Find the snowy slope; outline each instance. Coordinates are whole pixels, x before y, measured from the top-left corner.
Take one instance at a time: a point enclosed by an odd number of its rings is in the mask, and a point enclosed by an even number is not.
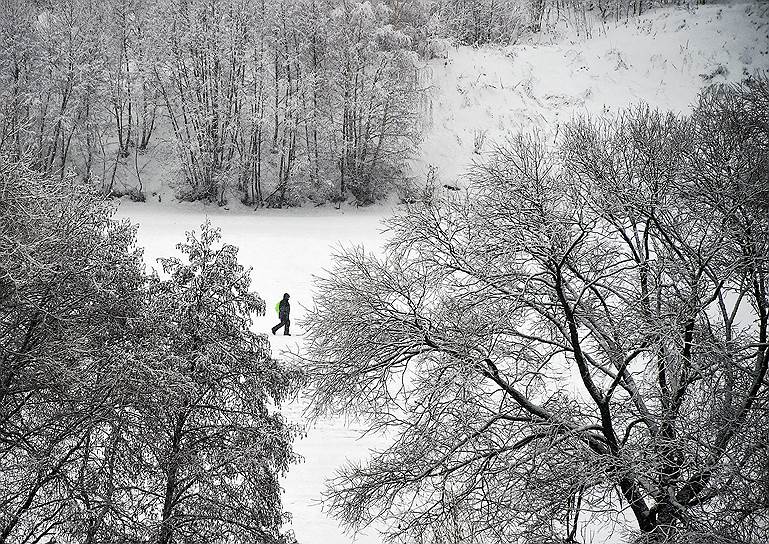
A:
[[[503,48],[446,48],[446,58],[431,60],[426,67],[426,85],[432,88],[424,106],[427,126],[421,147],[413,162],[414,176],[423,177],[428,165],[436,166],[443,182],[451,182],[465,171],[468,164],[480,156],[474,152],[476,136],[486,131],[481,153],[511,132],[534,129],[552,132],[558,124],[581,115],[603,115],[643,101],[654,107],[679,112],[685,112],[695,100],[699,89],[710,83],[741,80],[745,75],[769,69],[769,5],[752,2],[729,5],[708,5],[692,9],[670,8],[655,10],[631,21],[594,26],[591,38],[579,37],[565,28],[560,37],[545,36],[540,43],[530,42]]]
[[[558,124],[581,114],[602,115],[642,100],[658,108],[685,112],[701,88],[712,81],[735,81],[756,69],[769,69],[769,5],[752,3],[726,6],[704,6],[692,11],[677,9],[657,10],[631,22],[594,28],[592,39],[577,38],[566,30],[559,36],[506,48],[449,48],[445,59],[432,60],[426,67],[430,92],[424,106],[426,129],[423,142],[413,161],[414,175],[423,176],[428,164],[437,166],[443,182],[451,182],[504,135],[523,129],[537,128],[550,131]],[[311,305],[312,275],[323,273],[335,245],[362,244],[373,250],[381,246],[380,220],[392,211],[385,205],[364,210],[323,208],[316,209],[255,211],[233,203],[232,211],[197,204],[164,202],[160,204],[121,202],[118,214],[139,223],[139,244],[146,246],[146,261],[152,265],[157,257],[174,253],[174,244],[183,239],[184,231],[196,228],[208,217],[222,229],[224,240],[240,246],[240,262],[253,267],[254,288],[273,306],[285,290],[292,294],[292,322],[302,320],[302,307]],[[360,438],[361,425],[339,421],[320,421],[295,445],[306,461],[294,467],[284,481],[286,508],[294,515],[292,526],[301,544],[346,544],[354,540],[324,514],[319,503],[324,482],[347,459],[359,459],[383,441],[377,437]],[[274,352],[301,347],[301,335],[289,337],[272,337]],[[303,404],[300,400],[282,409],[292,419],[299,421]],[[274,314],[257,319],[256,327],[266,332],[276,321]],[[354,541],[366,544],[380,542],[373,530]],[[486,138],[479,154],[474,153],[475,136],[484,133]],[[296,325],[292,332],[302,333]]]

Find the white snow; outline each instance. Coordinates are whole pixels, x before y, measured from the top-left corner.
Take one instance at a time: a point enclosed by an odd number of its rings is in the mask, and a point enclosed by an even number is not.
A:
[[[543,43],[531,43],[503,48],[449,48],[446,58],[430,61],[426,67],[426,83],[432,87],[424,106],[426,133],[413,161],[414,174],[421,178],[430,164],[438,168],[442,182],[453,182],[470,164],[511,131],[534,128],[547,131],[578,114],[602,115],[643,100],[654,107],[683,112],[692,104],[699,89],[710,81],[736,81],[757,69],[769,69],[769,5],[756,3],[704,6],[695,10],[675,9],[656,10],[630,22],[594,27],[591,39],[569,35]],[[239,205],[229,211],[211,206],[170,203],[165,198],[163,204],[120,202],[118,214],[139,223],[139,244],[146,247],[145,260],[151,265],[157,257],[175,253],[174,244],[184,239],[184,231],[198,228],[206,217],[222,229],[223,239],[240,247],[240,262],[253,267],[253,286],[268,303],[268,316],[257,318],[256,326],[265,332],[278,321],[271,309],[286,290],[291,294],[294,337],[271,336],[274,353],[300,345],[302,307],[311,305],[312,277],[329,264],[333,246],[361,244],[376,250],[383,240],[380,222],[392,209],[387,206],[359,209],[250,210]],[[308,436],[295,444],[305,462],[293,467],[284,481],[286,507],[293,515],[292,528],[301,543],[346,544],[354,540],[323,513],[319,502],[324,481],[347,459],[359,459],[383,440],[374,436],[360,439],[361,427],[339,421],[323,421],[308,430]],[[301,401],[282,408],[291,419],[301,419]],[[354,541],[366,544],[380,541],[373,530]],[[474,153],[474,138],[485,130],[485,140],[479,154]]]

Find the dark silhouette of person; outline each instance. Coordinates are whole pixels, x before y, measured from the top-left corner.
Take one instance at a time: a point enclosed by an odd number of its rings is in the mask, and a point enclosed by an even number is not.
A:
[[[284,326],[284,335],[290,335],[289,329],[290,325],[290,307],[289,300],[290,296],[288,293],[284,293],[283,298],[279,303],[278,308],[278,314],[280,321],[280,323],[271,329],[274,336],[277,330]]]

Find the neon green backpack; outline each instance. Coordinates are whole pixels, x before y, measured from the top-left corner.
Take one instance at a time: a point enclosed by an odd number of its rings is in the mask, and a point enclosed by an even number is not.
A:
[[[279,313],[280,304],[280,300],[277,304],[276,302],[275,309],[276,313],[280,314]]]

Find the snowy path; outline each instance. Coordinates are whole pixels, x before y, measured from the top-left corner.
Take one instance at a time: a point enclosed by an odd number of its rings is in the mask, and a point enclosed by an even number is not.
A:
[[[242,264],[252,267],[253,288],[267,301],[268,316],[256,318],[256,328],[267,332],[278,321],[271,309],[286,290],[291,294],[292,312],[292,332],[299,334],[302,330],[296,325],[304,313],[303,307],[311,304],[312,276],[321,273],[329,263],[333,248],[342,245],[362,244],[371,249],[379,246],[382,241],[380,220],[390,212],[385,208],[342,212],[334,210],[264,211],[254,212],[247,210],[228,212],[211,207],[140,204],[120,202],[117,215],[129,219],[139,225],[138,243],[145,248],[145,261],[148,267],[157,267],[156,258],[176,254],[175,244],[184,240],[185,231],[196,229],[208,218],[222,230],[223,241],[240,247],[239,259]],[[373,544],[380,542],[375,533],[355,536],[344,534],[335,521],[325,515],[319,502],[325,483],[345,461],[363,458],[369,449],[377,445],[376,437],[361,437],[361,429],[340,421],[321,421],[308,430],[307,437],[295,443],[295,449],[304,458],[303,462],[293,466],[283,483],[285,491],[284,506],[293,516],[292,528],[301,544],[346,544],[350,543]],[[302,336],[283,337],[279,335],[271,337],[274,354],[279,356],[282,350],[298,347]],[[302,408],[300,401],[282,407],[283,414],[294,421],[300,421]]]

